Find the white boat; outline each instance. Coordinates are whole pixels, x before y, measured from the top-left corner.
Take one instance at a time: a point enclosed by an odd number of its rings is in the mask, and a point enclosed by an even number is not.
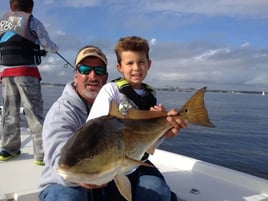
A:
[[[177,154],[172,153],[158,149],[153,156],[150,157],[152,162],[158,167],[165,177],[172,190],[176,193],[180,201],[268,201],[268,180],[230,169],[219,166],[192,158]],[[37,166],[33,164],[33,151],[31,138],[27,129],[22,127],[22,151],[21,155],[7,162],[0,162],[0,201],[38,201],[38,184],[43,166]]]
[[[262,93],[263,97],[265,94],[265,92],[263,90]]]

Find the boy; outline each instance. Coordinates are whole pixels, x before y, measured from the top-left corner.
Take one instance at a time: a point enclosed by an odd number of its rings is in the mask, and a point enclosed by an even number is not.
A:
[[[21,144],[20,133],[20,113],[19,115],[20,104],[22,103],[27,121],[33,138],[34,156],[34,164],[39,165],[44,165],[43,159],[44,155],[43,151],[41,134],[43,121],[43,102],[40,84],[41,76],[37,66],[41,63],[41,56],[45,56],[47,52],[55,53],[59,50],[57,46],[50,38],[42,23],[32,15],[34,4],[33,0],[10,0],[10,6],[11,12],[6,13],[0,20],[0,66],[3,67],[0,77],[2,81],[3,111],[2,119],[3,131],[2,140],[0,146],[0,161],[7,161],[17,156],[21,153],[20,149]],[[40,49],[40,44],[44,49],[42,52]]]
[[[149,47],[148,43],[145,39],[135,36],[122,38],[116,43],[115,51],[117,58],[117,69],[123,76],[123,78],[118,79],[103,86],[98,95],[91,109],[91,110],[87,120],[106,115],[109,113],[110,104],[113,99],[119,106],[119,110],[124,113],[130,108],[148,110],[163,111],[164,109],[162,105],[156,105],[157,102],[153,88],[143,82],[151,66],[151,61],[149,57]],[[169,188],[160,172],[155,168],[140,166],[132,173],[128,175],[131,182],[132,188],[133,200],[140,201],[162,201],[177,200],[175,195],[171,193]],[[116,192],[113,182],[110,182],[107,187],[103,189],[104,193],[110,196],[113,194],[113,200],[124,200],[120,194],[111,192]],[[182,121],[179,121],[177,127],[171,132],[169,134],[173,135],[178,131],[178,127],[186,128],[186,124]],[[147,163],[151,163],[148,159],[148,154],[145,154],[142,159]],[[171,110],[169,114],[176,112]]]

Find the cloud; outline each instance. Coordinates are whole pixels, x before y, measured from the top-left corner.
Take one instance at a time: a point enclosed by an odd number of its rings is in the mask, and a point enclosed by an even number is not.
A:
[[[256,76],[252,76],[252,78],[246,81],[245,84],[252,85],[258,85],[263,84],[261,85],[266,85],[268,84],[267,79],[268,81],[268,73],[263,73],[265,74],[256,74]]]
[[[217,16],[242,17],[257,18],[268,19],[268,1],[264,0],[253,0],[255,1],[249,0],[202,0],[202,3],[198,0],[183,1],[175,0],[162,1],[160,0],[146,0],[147,4],[146,10],[151,11],[172,12],[178,14],[192,14],[210,16]]]
[[[224,54],[225,53],[229,53],[230,51],[230,49],[228,48],[222,48],[218,49],[214,49],[206,50],[208,51],[201,53],[203,54],[198,55],[193,59],[198,60],[203,60],[207,59],[216,55],[218,55],[222,53]]]
[[[176,48],[173,45],[171,49],[184,49],[183,51],[170,54],[172,52],[167,51],[168,47],[161,47],[158,43],[158,46],[154,47],[154,55],[162,55],[161,59],[156,57],[152,57],[152,67],[150,70],[148,77],[148,81],[151,81],[159,85],[166,83],[175,83],[179,84],[181,82],[210,83],[213,87],[213,84],[228,84],[245,85],[249,86],[259,84],[268,86],[268,74],[267,69],[268,57],[267,53],[268,49],[257,50],[249,47],[246,49],[242,48],[222,48],[214,49],[216,47],[204,49],[196,47],[192,49],[193,45],[183,45],[181,48],[178,44]],[[261,58],[254,55],[258,55],[262,54]],[[198,48],[203,50],[198,52]]]
[[[65,0],[64,3],[66,6],[77,7],[88,7],[97,6],[102,4],[102,1],[98,0],[92,0],[88,1],[82,0]]]
[[[92,0],[88,1],[80,0],[62,0],[60,4],[57,5],[58,1],[56,0],[43,0],[43,1],[45,5],[52,4],[53,4],[58,7],[60,6],[67,7],[65,6],[77,8],[80,7],[90,7],[97,6],[102,4],[102,1],[100,0]]]
[[[248,42],[244,43],[241,45],[241,48],[246,48],[250,46],[250,43]]]
[[[150,56],[153,62],[146,80],[154,86],[164,86],[169,84],[179,85],[183,82],[188,84],[193,83],[202,85],[208,82],[212,87],[219,83],[239,84],[247,86],[259,85],[268,89],[267,66],[268,60],[267,37],[268,0],[201,0],[191,0],[187,1],[175,0],[162,1],[158,0],[125,0],[95,0],[91,1],[77,0],[64,0],[59,3],[55,0],[36,1],[34,14],[43,22],[52,40],[56,42],[60,48],[58,52],[72,64],[78,50],[86,44],[93,44],[99,46],[107,55],[109,62],[108,70],[110,79],[114,79],[121,75],[115,69],[116,60],[113,49],[115,42],[121,37],[128,35],[137,35],[147,38],[151,48]],[[65,62],[58,55],[48,54],[39,67],[44,82],[54,82],[65,83],[73,79],[73,71],[70,67],[64,68]],[[0,1],[0,11],[4,12],[9,9],[7,2]]]
[[[156,41],[155,37],[154,39],[153,37],[150,42],[151,47],[152,46],[155,45]]]
[[[129,12],[158,12],[167,13],[177,15],[187,14],[188,15],[192,14],[196,15],[213,16],[218,16],[241,17],[251,18],[268,19],[268,0],[203,0],[200,3],[200,0],[190,0],[186,1],[176,0],[149,0],[145,1],[141,0],[130,0],[126,1],[122,0],[111,0],[107,1],[103,0],[92,0],[88,1],[80,0],[63,0],[58,6],[67,6],[76,8],[79,7],[85,8],[86,7],[104,6],[111,7],[111,9],[116,9],[122,12],[127,10]],[[53,0],[45,0],[44,3],[47,4],[56,4],[57,1]]]
[[[43,0],[43,1],[45,5],[50,4],[56,3],[53,1],[55,0]]]

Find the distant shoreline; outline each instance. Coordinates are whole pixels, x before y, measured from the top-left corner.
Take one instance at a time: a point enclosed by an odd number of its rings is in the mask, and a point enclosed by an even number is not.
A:
[[[223,93],[240,94],[254,94],[263,95],[263,92],[266,96],[268,93],[268,92],[259,91],[255,91],[239,90],[227,90],[217,89],[215,90],[207,89],[207,92],[218,93]],[[193,92],[197,90],[196,88],[189,88],[171,87],[155,87],[154,89],[157,91],[164,91],[181,92]],[[44,83],[44,82],[40,84],[42,85],[46,85],[59,86],[65,86],[65,84],[57,83]]]
[[[250,94],[267,95],[268,93],[268,92],[259,91],[255,91],[239,90],[230,90],[214,89],[216,90],[207,89],[207,92],[218,93],[223,93],[240,94]],[[166,91],[183,92],[193,92],[197,90],[198,89],[192,88],[187,88],[171,87],[163,87],[159,88],[155,88],[155,90],[160,91]]]
[[[266,96],[268,95],[268,91],[256,91],[238,90],[230,90],[214,89],[216,90],[207,89],[207,92],[217,93],[242,94],[251,94],[266,95]],[[171,87],[155,87],[154,89],[157,91],[163,91],[180,92],[193,92],[197,90],[196,88],[189,88]],[[41,82],[41,85],[50,86],[48,85],[55,86],[64,86],[67,84],[57,83],[51,83]],[[0,85],[2,84],[0,81]]]

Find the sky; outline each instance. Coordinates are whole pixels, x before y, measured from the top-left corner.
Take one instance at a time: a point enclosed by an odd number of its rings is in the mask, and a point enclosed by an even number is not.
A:
[[[247,90],[268,91],[268,0],[133,0],[36,0],[33,13],[45,26],[51,38],[59,47],[59,53],[72,64],[79,49],[86,45],[95,45],[101,48],[108,58],[109,81],[121,76],[116,70],[116,60],[114,52],[114,47],[117,40],[122,37],[135,35],[147,39],[150,45],[150,56],[152,64],[145,82],[155,87],[166,87],[171,86],[185,88],[191,87],[198,88],[206,86],[210,89]],[[62,83],[63,84],[73,80],[73,69],[69,66],[65,66],[66,62],[55,54],[48,54],[43,60],[39,68],[43,78],[42,82]],[[0,0],[0,16],[9,10],[9,0]]]

